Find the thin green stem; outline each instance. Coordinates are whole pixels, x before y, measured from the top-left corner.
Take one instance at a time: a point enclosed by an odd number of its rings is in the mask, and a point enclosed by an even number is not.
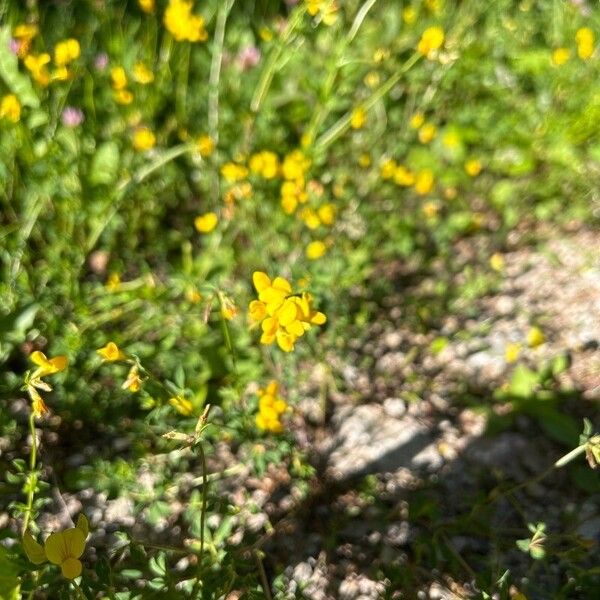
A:
[[[36,478],[35,471],[37,459],[37,440],[35,428],[35,417],[32,410],[29,416],[29,429],[31,437],[30,462],[29,463],[30,471],[28,477],[27,508],[26,509],[22,532],[23,536],[27,532],[33,509],[33,505],[37,483],[33,484],[33,479]]]
[[[200,526],[200,554],[204,555],[205,535],[205,521],[206,517],[207,495],[208,482],[206,458],[201,441],[198,441],[197,446],[201,459],[203,483],[202,496],[202,502]]]

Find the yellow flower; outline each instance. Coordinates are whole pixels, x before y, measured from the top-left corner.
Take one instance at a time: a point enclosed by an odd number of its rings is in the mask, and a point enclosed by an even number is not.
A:
[[[31,376],[34,379],[63,371],[68,366],[68,360],[66,356],[62,355],[49,359],[47,358],[45,354],[40,351],[34,351],[29,358],[38,367]]]
[[[429,169],[425,169],[420,171],[416,174],[414,188],[418,195],[426,195],[433,189],[434,185],[434,177],[433,172]]]
[[[111,341],[101,348],[96,351],[105,361],[112,362],[121,360],[125,360],[127,357],[125,353],[123,353],[115,343]]]
[[[427,123],[420,128],[418,134],[419,141],[424,144],[431,142],[435,137],[437,133],[437,130],[434,124]]]
[[[108,290],[112,292],[116,291],[120,288],[121,282],[120,275],[117,273],[111,273],[108,278],[106,282],[106,286]]]
[[[358,107],[353,110],[351,116],[350,124],[353,129],[359,129],[363,128],[367,120],[367,116],[366,112],[362,107]]]
[[[271,30],[266,27],[261,27],[259,31],[259,35],[262,40],[266,42],[268,42],[272,41],[273,37],[273,33]]]
[[[423,33],[417,47],[418,52],[424,56],[430,59],[433,57],[435,51],[439,49],[443,44],[445,38],[443,29],[437,26],[433,26],[426,29]]]
[[[117,90],[122,90],[126,88],[128,82],[126,73],[124,68],[120,66],[116,67],[113,67],[110,72],[112,89]]]
[[[500,253],[496,252],[489,258],[489,263],[492,269],[498,272],[500,272],[504,269],[505,263],[504,257]]]
[[[42,547],[27,530],[23,537],[23,548],[30,561],[36,565],[48,561],[61,567],[62,575],[68,579],[75,579],[82,573],[82,564],[80,558],[84,551],[89,528],[88,521],[82,513],[78,519],[76,527],[67,529],[61,532],[51,533]]]
[[[153,11],[154,13],[155,5],[155,0],[138,0],[138,4],[141,10],[146,13],[150,15]]]
[[[380,174],[383,179],[390,179],[394,177],[396,171],[397,165],[395,160],[391,159],[386,159],[380,166]]]
[[[323,225],[330,226],[334,223],[336,210],[335,206],[331,202],[323,205],[318,208],[317,213],[318,217]]]
[[[439,211],[439,206],[437,202],[432,201],[428,201],[423,205],[422,210],[423,214],[428,218],[432,219],[432,218],[436,217]]]
[[[210,156],[213,152],[215,148],[215,143],[213,139],[208,135],[200,135],[196,142],[196,147],[199,153],[202,157],[206,157]]]
[[[403,21],[408,25],[409,25],[415,22],[417,15],[417,14],[416,10],[412,7],[407,7],[403,9],[402,14]]]
[[[555,49],[552,53],[552,64],[555,66],[560,66],[566,63],[570,59],[571,51],[567,48],[561,47]]]
[[[533,348],[537,347],[545,343],[546,340],[543,331],[538,327],[534,325],[529,331],[527,335],[527,342],[530,347]]]
[[[465,163],[464,167],[467,174],[472,177],[476,177],[482,171],[482,166],[481,162],[477,159],[470,159]]]
[[[229,321],[236,317],[239,311],[233,300],[227,295],[221,292],[220,291],[219,296],[221,308],[221,316],[225,319]]]
[[[124,89],[116,90],[112,93],[115,100],[118,104],[128,105],[133,101],[134,97],[131,91]]]
[[[51,81],[67,81],[71,76],[71,72],[64,66],[54,69],[51,75]]]
[[[578,56],[583,60],[587,60],[593,55],[594,51],[595,36],[593,31],[589,27],[584,27],[577,30],[575,37],[577,45]]]
[[[422,112],[418,111],[412,115],[409,121],[409,124],[412,129],[419,129],[423,125],[425,120],[425,116]]]
[[[253,173],[258,174],[267,179],[274,179],[279,173],[279,159],[277,155],[270,151],[265,150],[254,154],[250,157],[249,164],[250,169]]]
[[[390,52],[388,49],[384,48],[380,48],[376,49],[373,55],[373,60],[375,63],[379,63],[384,61],[385,60],[390,57]]]
[[[248,170],[245,166],[232,162],[228,162],[221,167],[221,174],[227,182],[235,182],[244,179],[248,176]]]
[[[170,0],[164,14],[164,25],[176,41],[185,41],[196,42],[205,41],[209,38],[205,28],[205,22],[203,17],[192,14],[192,0]]]
[[[31,399],[32,403],[31,407],[34,418],[39,418],[45,414],[49,413],[49,410],[43,399],[34,387],[34,381],[30,381],[30,383],[27,387],[27,391]],[[39,378],[35,383],[37,385],[39,385]]]
[[[29,52],[33,38],[38,34],[39,30],[38,26],[34,24],[21,24],[16,26],[13,32],[13,38],[17,40],[19,43],[17,54],[20,58],[24,58]]]
[[[325,25],[332,25],[337,19],[338,4],[333,0],[306,0],[307,11],[312,17],[316,16],[320,13],[322,21]]]
[[[363,168],[367,168],[371,166],[371,158],[369,154],[365,153],[362,153],[358,158],[358,164]]]
[[[320,217],[319,219],[318,213],[311,208],[304,208],[299,215],[305,224],[309,229],[314,230],[318,228],[321,224]]]
[[[304,177],[310,166],[310,160],[299,150],[295,150],[284,157],[281,169],[283,176],[286,180],[302,180]]]
[[[364,77],[363,81],[366,86],[370,88],[374,88],[379,84],[381,79],[380,74],[376,71],[370,71]]]
[[[207,212],[195,218],[194,225],[197,231],[201,233],[209,233],[214,230],[218,223],[218,217],[216,213],[212,212]]]
[[[54,52],[54,61],[57,67],[63,67],[80,57],[80,44],[75,38],[69,38],[69,39],[59,42],[55,45]]]
[[[305,252],[306,256],[309,260],[315,260],[321,258],[326,252],[327,248],[324,242],[320,241],[314,241],[309,243],[307,247]]]
[[[33,78],[37,83],[44,87],[48,85],[50,81],[50,76],[46,66],[50,61],[50,56],[47,52],[37,55],[30,54],[25,57],[24,63],[26,68],[30,71]]]
[[[169,399],[169,403],[181,414],[184,416],[190,416],[193,412],[193,406],[191,402],[181,396],[177,396]]]
[[[262,430],[274,433],[278,433],[282,431],[283,427],[280,420],[281,415],[287,410],[288,406],[285,400],[279,396],[279,387],[277,381],[271,381],[265,389],[258,389],[259,403],[259,412],[255,420],[258,427]]]
[[[131,368],[124,383],[121,385],[122,389],[126,389],[134,393],[140,390],[142,381],[139,375],[139,370],[137,365],[131,366]]]
[[[132,71],[134,80],[142,85],[146,85],[154,81],[154,75],[152,71],[142,62],[137,62],[134,66]]]
[[[135,130],[133,137],[133,145],[134,149],[138,151],[143,152],[147,151],[151,149],[155,146],[156,140],[154,133],[147,127],[140,127]]]
[[[394,182],[401,186],[409,187],[415,184],[415,175],[408,169],[402,165],[398,165],[394,172]]]
[[[448,148],[456,148],[460,143],[460,137],[456,131],[450,130],[451,131],[446,131],[442,138],[442,144]]]
[[[519,357],[522,349],[521,344],[517,343],[511,343],[506,346],[505,352],[505,359],[507,363],[511,363],[516,361]]]
[[[18,122],[20,120],[21,112],[21,105],[17,97],[13,94],[9,94],[2,97],[0,101],[0,118],[6,118],[14,123]]]

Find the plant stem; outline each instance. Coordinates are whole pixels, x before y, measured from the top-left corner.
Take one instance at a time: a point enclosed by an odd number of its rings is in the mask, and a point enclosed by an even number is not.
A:
[[[35,489],[37,486],[37,480],[35,485],[32,484],[32,479],[34,475],[37,459],[37,441],[35,429],[35,417],[32,410],[29,417],[29,429],[31,437],[30,464],[30,470],[28,478],[27,508],[26,509],[22,532],[23,536],[27,532],[33,508],[33,504],[35,493]]]

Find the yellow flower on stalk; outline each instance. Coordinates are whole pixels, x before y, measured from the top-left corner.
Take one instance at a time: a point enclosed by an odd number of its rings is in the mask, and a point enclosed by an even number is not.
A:
[[[196,144],[196,148],[200,155],[205,158],[211,155],[214,151],[215,147],[215,143],[213,139],[208,135],[202,135],[197,138]]]
[[[435,51],[439,49],[443,45],[445,36],[442,28],[438,26],[432,26],[425,29],[419,42],[417,47],[417,51],[424,56],[429,59],[433,58]]]
[[[50,82],[50,76],[46,65],[50,62],[51,58],[48,53],[43,53],[38,55],[30,54],[26,56],[24,62],[25,66],[30,72],[34,80],[43,87],[46,87]]]
[[[357,107],[352,111],[351,116],[350,124],[353,129],[359,129],[363,128],[366,123],[367,119],[367,114],[363,107]]]
[[[313,241],[308,244],[305,251],[306,257],[310,260],[316,260],[322,257],[326,253],[327,249],[326,244],[322,241]]]
[[[334,223],[336,214],[336,208],[334,204],[330,203],[326,203],[321,206],[317,209],[317,213],[318,217],[323,225],[330,226]]]
[[[153,13],[155,9],[155,0],[138,0],[138,4],[141,10],[146,13],[149,14]]]
[[[577,45],[578,56],[584,60],[588,60],[593,55],[595,48],[594,46],[595,42],[595,34],[589,27],[584,27],[577,30],[575,37]]]
[[[151,149],[155,146],[156,142],[156,138],[152,130],[147,127],[140,127],[135,130],[133,137],[133,141],[132,139],[133,146],[136,151],[143,152],[147,151]]]
[[[414,188],[417,194],[421,195],[425,195],[429,193],[433,189],[434,185],[434,177],[433,172],[429,169],[425,169],[420,171],[416,173]]]
[[[122,360],[126,360],[127,357],[125,353],[121,351],[115,343],[111,341],[101,348],[96,351],[105,361],[109,362],[113,362]]]
[[[169,398],[169,402],[178,412],[184,416],[190,416],[193,412],[193,405],[189,400],[182,397],[178,395],[178,396]]]
[[[482,166],[481,162],[477,159],[470,159],[465,163],[464,167],[467,174],[472,177],[475,177],[480,174],[481,170],[482,170]]]
[[[34,379],[57,373],[63,371],[68,365],[68,361],[67,356],[61,355],[48,359],[45,354],[40,351],[34,351],[29,357],[32,362],[39,367],[34,372],[30,378]]]
[[[214,230],[218,223],[218,217],[216,213],[212,212],[207,212],[195,218],[194,225],[197,231],[201,233],[209,233]]]
[[[142,85],[148,85],[154,81],[154,74],[143,62],[139,61],[135,63],[132,73],[134,80]]]
[[[427,123],[420,128],[418,134],[419,141],[424,144],[430,143],[435,137],[437,133],[436,126],[430,123]]]
[[[274,36],[272,31],[267,27],[261,27],[259,30],[259,35],[262,41],[268,42],[272,41],[272,40]]]
[[[121,387],[129,391],[134,393],[140,390],[142,382],[139,374],[139,370],[137,365],[131,367],[126,379],[123,383]]]
[[[80,44],[75,38],[69,38],[69,39],[59,42],[55,45],[54,52],[54,61],[57,67],[63,67],[80,57]]]
[[[322,21],[325,25],[332,25],[337,19],[337,12],[339,8],[337,4],[334,0],[305,0],[307,11],[310,15],[314,17],[320,14]]]
[[[529,331],[527,335],[527,342],[530,347],[533,348],[537,347],[545,343],[546,339],[544,334],[542,330],[538,327],[534,325]]]
[[[111,292],[117,291],[120,288],[121,282],[120,274],[112,272],[108,277],[106,283],[106,288]]]
[[[571,52],[568,48],[561,47],[555,49],[552,53],[551,61],[554,66],[561,66],[567,62],[570,58]]]
[[[498,272],[500,272],[504,269],[505,263],[504,257],[500,253],[496,252],[489,258],[489,263],[492,269]]]
[[[249,164],[250,171],[260,175],[266,179],[274,179],[279,173],[280,166],[278,156],[273,152],[265,150],[254,154],[250,157]]]
[[[506,346],[505,353],[505,361],[508,363],[513,363],[519,358],[522,348],[521,344],[517,343],[511,343]]]
[[[31,562],[37,565],[47,561],[60,566],[62,574],[66,579],[75,579],[81,574],[83,566],[80,560],[85,548],[85,543],[89,530],[89,525],[86,517],[82,513],[78,519],[75,527],[59,532],[52,533],[45,541],[44,546],[38,543],[28,531],[24,534],[22,542],[26,554]]]
[[[306,173],[310,167],[310,161],[301,150],[294,150],[286,155],[283,160],[281,167],[281,169],[283,176],[286,180],[303,180]]]
[[[66,81],[71,78],[72,74],[67,68],[68,67],[63,66],[56,69],[52,71],[51,76],[51,81]]]
[[[12,94],[9,94],[2,97],[0,101],[0,119],[6,118],[14,123],[18,122],[20,120],[21,112],[21,105],[16,95]]]
[[[49,410],[43,399],[36,389],[32,381],[27,387],[27,391],[31,399],[32,403],[31,405],[32,413],[35,418],[39,418],[49,412]],[[35,382],[36,384],[39,382]]]
[[[176,41],[182,41],[199,42],[208,40],[208,35],[205,29],[205,22],[203,17],[192,14],[192,0],[170,0],[165,12],[163,21],[166,28]]]

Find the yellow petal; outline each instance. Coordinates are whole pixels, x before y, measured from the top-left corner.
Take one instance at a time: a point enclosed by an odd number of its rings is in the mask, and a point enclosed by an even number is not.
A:
[[[24,535],[22,540],[24,549],[27,556],[32,563],[36,564],[40,564],[46,561],[46,555],[42,546],[35,540],[31,534],[27,531]]]
[[[48,360],[44,353],[40,351],[34,351],[29,357],[31,361],[35,364],[39,366],[44,366],[48,364]]]
[[[258,293],[262,290],[271,286],[271,281],[267,274],[259,271],[255,271],[252,277],[254,286]]]
[[[68,558],[67,549],[63,535],[63,532],[57,532],[51,534],[46,540],[44,546],[45,553],[49,561],[54,564],[60,564]]]
[[[311,317],[311,323],[316,325],[320,325],[324,324],[327,320],[327,319],[324,313],[320,312],[315,312]]]
[[[75,558],[69,558],[61,564],[61,568],[62,574],[65,578],[70,579],[74,579],[78,577],[82,571],[82,562]]]
[[[282,326],[287,326],[289,325],[298,318],[298,309],[296,303],[288,299],[283,305],[281,309],[278,314],[278,319]]]
[[[56,373],[62,371],[67,367],[68,363],[68,359],[65,355],[61,355],[50,359],[49,363],[56,369]]]
[[[292,294],[292,289],[290,283],[285,279],[281,277],[276,277],[273,281],[272,286],[276,289],[281,291],[287,294]]]
[[[68,554],[68,557],[74,558],[78,558],[83,554],[85,547],[85,540],[86,536],[81,528],[76,527],[74,528],[70,528],[62,532],[65,542]]]
[[[84,533],[84,538],[86,538],[88,534],[89,530],[89,523],[86,517],[83,513],[81,513],[78,518],[76,525],[76,529],[77,528],[82,531],[83,535]]]

